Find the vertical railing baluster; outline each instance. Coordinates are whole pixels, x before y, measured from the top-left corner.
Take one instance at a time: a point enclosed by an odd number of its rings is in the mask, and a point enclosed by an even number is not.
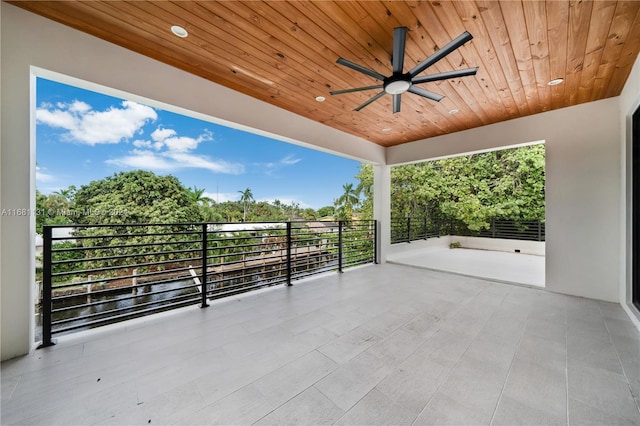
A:
[[[343,222],[341,219],[338,224],[339,224],[338,235],[338,272],[342,273],[343,264],[342,260],[343,252]]]
[[[205,308],[209,306],[207,302],[207,282],[208,276],[207,272],[208,252],[208,224],[203,222],[201,230],[202,236],[201,240],[202,248],[202,257],[201,262],[202,262],[201,285],[201,308]]]
[[[537,240],[538,242],[542,241],[541,232],[541,221],[539,220],[538,219],[537,223],[538,239]]]
[[[42,316],[42,342],[39,348],[51,346],[55,344],[52,337],[52,227],[44,225],[43,230],[43,286],[41,302]]]
[[[286,230],[286,243],[287,241],[286,249],[286,261],[287,265],[286,270],[287,275],[286,278],[287,282],[287,286],[292,286],[291,280],[292,278],[292,249],[291,251],[292,245],[292,223],[288,220]]]
[[[377,264],[379,263],[378,250],[379,245],[378,244],[378,238],[379,240],[378,231],[378,221],[374,219],[373,224],[374,230],[373,234],[374,242],[374,263]]]

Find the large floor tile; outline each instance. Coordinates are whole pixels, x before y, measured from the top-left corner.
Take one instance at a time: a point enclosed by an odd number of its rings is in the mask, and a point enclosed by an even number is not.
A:
[[[256,424],[261,425],[327,425],[334,424],[339,418],[343,416],[344,412],[329,399],[314,387],[311,387],[306,390],[259,420]]]
[[[373,333],[362,327],[360,327],[319,348],[318,351],[322,353],[337,363],[342,364],[355,357],[373,345],[381,340],[381,337]]]
[[[490,425],[493,410],[483,410],[447,396],[443,394],[437,394],[430,402],[412,424],[417,425],[449,426],[472,425]]]
[[[560,415],[557,413],[553,413],[545,409],[535,408],[524,402],[513,399],[506,395],[501,398],[491,423],[492,425],[517,426],[563,425],[567,425],[566,411]]]
[[[392,367],[381,359],[367,352],[366,352],[346,363],[323,379],[314,385],[335,404],[343,410],[347,411],[369,392],[383,379],[392,371]]]
[[[596,410],[602,411],[636,424],[640,424],[640,413],[636,402],[633,397],[626,377],[607,370],[595,368],[588,365],[569,362],[568,367],[568,393],[570,398]]]
[[[551,418],[565,418],[567,403],[567,385],[565,368],[552,368],[535,363],[525,358],[515,358],[503,391],[503,396],[526,405],[532,408],[546,412]]]
[[[295,396],[326,376],[338,367],[339,365],[317,351],[314,351],[256,380],[253,384],[273,406],[279,406]]]
[[[257,388],[251,384],[242,388],[222,399],[214,403],[208,405],[186,416],[173,420],[171,424],[194,425],[231,425],[229,424],[248,425],[254,423],[272,411],[275,407],[268,402]]]

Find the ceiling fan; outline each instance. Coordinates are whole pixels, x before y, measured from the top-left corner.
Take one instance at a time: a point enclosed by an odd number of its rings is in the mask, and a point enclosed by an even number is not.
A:
[[[392,65],[392,75],[385,76],[377,72],[342,58],[337,59],[337,63],[382,81],[382,84],[355,88],[331,91],[330,95],[335,95],[347,93],[377,89],[383,90],[353,110],[359,111],[386,94],[391,94],[393,98],[393,113],[400,112],[402,93],[409,92],[439,102],[444,96],[416,86],[422,83],[437,81],[473,75],[477,73],[479,67],[444,72],[418,77],[419,74],[473,38],[471,34],[466,31],[417,65],[408,72],[403,74],[406,37],[408,31],[406,27],[394,27]]]

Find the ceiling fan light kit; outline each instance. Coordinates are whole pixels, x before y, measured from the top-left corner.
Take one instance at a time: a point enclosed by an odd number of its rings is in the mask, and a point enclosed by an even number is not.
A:
[[[472,39],[472,35],[466,31],[443,47],[418,64],[407,73],[403,73],[405,52],[406,37],[408,29],[404,27],[395,27],[393,41],[392,72],[391,76],[385,76],[375,71],[339,57],[337,63],[374,78],[383,82],[382,84],[346,89],[331,91],[330,95],[335,95],[377,89],[383,89],[379,93],[354,109],[354,111],[359,111],[388,93],[393,96],[393,114],[401,111],[401,94],[408,92],[439,102],[444,96],[416,86],[416,85],[424,83],[474,75],[478,72],[478,67],[444,72],[418,77],[418,75],[434,64]]]

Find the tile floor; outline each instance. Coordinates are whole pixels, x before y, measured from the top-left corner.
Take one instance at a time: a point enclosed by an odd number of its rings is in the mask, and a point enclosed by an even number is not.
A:
[[[215,303],[206,309],[194,308],[61,338],[56,346],[1,364],[1,424],[127,425],[196,424],[301,424],[513,425],[518,424],[640,424],[640,335],[619,305],[399,265],[386,264],[368,266],[254,294]]]

